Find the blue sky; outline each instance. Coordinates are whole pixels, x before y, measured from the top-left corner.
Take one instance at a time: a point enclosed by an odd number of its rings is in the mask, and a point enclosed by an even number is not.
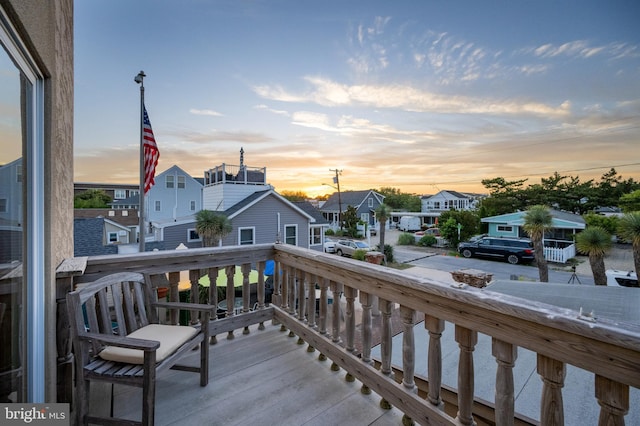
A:
[[[158,172],[176,164],[197,178],[206,170],[222,163],[238,165],[241,146],[248,166],[267,167],[268,180],[278,190],[300,190],[312,195],[334,191],[321,183],[331,183],[332,169],[342,169],[341,188],[357,190],[390,186],[415,194],[430,194],[442,189],[482,192],[481,180],[500,176],[512,180],[528,177],[531,184],[556,172],[585,179],[598,178],[614,165],[622,176],[640,179],[640,5],[634,1],[299,1],[166,1],[80,0],[75,2],[75,180],[81,182],[138,182],[139,86],[132,80],[141,69],[145,71],[145,102],[161,153]]]

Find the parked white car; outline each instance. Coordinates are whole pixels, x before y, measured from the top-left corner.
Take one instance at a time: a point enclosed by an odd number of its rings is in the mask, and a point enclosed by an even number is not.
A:
[[[605,272],[607,279],[607,286],[624,287],[640,287],[636,272],[631,271],[607,270]]]
[[[324,244],[324,252],[327,253],[336,253],[336,241],[327,239]]]

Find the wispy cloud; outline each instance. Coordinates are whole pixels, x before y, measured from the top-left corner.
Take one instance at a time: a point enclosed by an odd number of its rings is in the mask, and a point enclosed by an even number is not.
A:
[[[207,109],[195,109],[193,108],[189,110],[190,113],[194,115],[211,116],[218,117],[223,116],[223,114],[213,110]]]
[[[290,112],[283,110],[278,110],[271,108],[266,105],[262,104],[254,105],[254,109],[267,111],[268,112],[278,115],[286,116],[286,117],[290,116]]]
[[[610,59],[619,59],[639,56],[638,46],[631,45],[624,43],[611,43],[603,45],[591,45],[587,40],[576,40],[560,44],[554,44],[550,43],[535,47],[522,49],[522,52],[530,54],[540,58],[553,58],[561,56],[585,59],[597,56],[604,56]]]
[[[303,93],[291,93],[279,86],[272,87],[266,85],[254,87],[255,93],[266,99],[284,102],[309,103],[328,107],[341,106],[363,106],[379,108],[392,108],[415,112],[423,112],[469,114],[512,115],[517,114],[551,116],[566,116],[570,111],[570,103],[566,102],[558,106],[549,105],[531,101],[478,98],[459,95],[444,95],[431,92],[407,85],[353,85],[341,84],[331,80],[319,77],[305,77],[311,89]]]

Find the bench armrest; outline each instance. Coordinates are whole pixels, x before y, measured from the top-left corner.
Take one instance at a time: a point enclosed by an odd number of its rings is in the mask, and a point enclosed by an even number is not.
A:
[[[112,346],[148,351],[156,351],[160,346],[160,342],[152,340],[141,339],[122,336],[93,333],[87,332],[89,333],[83,333],[78,335],[79,339],[97,341]]]
[[[216,307],[212,305],[204,304],[198,304],[183,302],[156,302],[151,305],[154,307],[165,308],[175,310],[180,310],[199,311],[212,314],[216,312]]]

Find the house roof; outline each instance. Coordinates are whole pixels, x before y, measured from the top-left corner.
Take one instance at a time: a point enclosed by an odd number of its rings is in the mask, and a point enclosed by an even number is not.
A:
[[[105,218],[81,218],[79,219],[74,219],[74,256],[88,256],[114,254],[118,254],[118,249],[116,245],[103,245]]]
[[[295,202],[291,202],[299,208],[304,211],[315,219],[314,225],[329,225],[329,222],[325,219],[320,210],[313,206],[310,202],[306,201],[299,201]]]
[[[137,209],[127,209],[129,210],[122,209],[100,208],[96,208],[94,209],[74,209],[74,218],[78,219],[83,218],[98,218],[103,217],[116,223],[123,226],[135,226],[139,224],[138,212]],[[128,212],[127,216],[121,215],[124,211]],[[109,216],[109,212],[114,212],[113,216]]]
[[[586,224],[582,216],[576,214],[553,209],[549,209],[552,219],[552,227],[559,229],[585,229]],[[521,211],[522,212],[517,212],[490,217],[482,218],[480,222],[487,223],[497,223],[518,226],[524,225],[524,217],[527,212]]]
[[[366,201],[370,194],[377,199],[379,203],[383,202],[385,197],[383,195],[372,190],[362,190],[358,191],[346,191],[339,193],[333,193],[321,207],[321,211],[340,211],[340,204],[342,204],[342,211],[346,210],[347,206],[352,206],[357,209],[362,203]]]
[[[162,172],[156,175],[156,179],[164,175],[169,174],[169,172],[178,171],[195,181],[202,186],[204,186],[204,179],[202,178],[198,179],[194,178],[188,173],[178,166],[174,164],[170,167]]]
[[[287,204],[302,215],[307,217],[311,222],[315,222],[315,217],[288,200],[270,188],[269,190],[255,192],[223,212],[230,219],[241,213],[266,197],[271,195],[278,199],[285,204]]]

